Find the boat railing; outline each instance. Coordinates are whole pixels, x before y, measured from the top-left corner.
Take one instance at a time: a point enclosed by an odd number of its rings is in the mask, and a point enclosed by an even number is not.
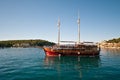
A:
[[[100,48],[95,44],[92,43],[92,44],[79,44],[79,45],[76,45],[76,44],[67,44],[67,45],[54,45],[54,46],[44,46],[44,47],[47,47],[52,49],[73,49],[74,50],[74,49],[81,49],[81,50],[87,49],[88,50],[90,49],[90,50],[92,49],[92,50],[100,50]],[[92,44],[93,44],[93,45]]]

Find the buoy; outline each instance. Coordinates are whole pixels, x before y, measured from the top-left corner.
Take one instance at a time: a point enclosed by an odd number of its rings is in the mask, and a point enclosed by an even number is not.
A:
[[[61,54],[58,55],[61,56]]]
[[[80,52],[77,53],[80,54]]]

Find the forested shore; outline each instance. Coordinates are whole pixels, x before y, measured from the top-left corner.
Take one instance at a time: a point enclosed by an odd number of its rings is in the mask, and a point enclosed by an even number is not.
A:
[[[39,47],[48,46],[55,45],[55,43],[44,40],[36,39],[38,40],[12,40],[0,41],[0,48],[13,47]]]

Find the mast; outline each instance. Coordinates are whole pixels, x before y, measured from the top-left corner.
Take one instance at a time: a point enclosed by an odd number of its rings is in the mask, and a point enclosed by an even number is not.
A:
[[[58,30],[58,47],[60,44],[60,18],[58,18],[58,24],[57,22]]]
[[[78,45],[80,42],[80,22],[79,11],[78,13],[78,21],[77,19],[78,27]]]

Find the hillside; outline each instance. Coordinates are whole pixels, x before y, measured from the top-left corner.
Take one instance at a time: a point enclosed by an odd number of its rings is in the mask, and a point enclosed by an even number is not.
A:
[[[115,48],[120,49],[120,38],[116,38],[112,39],[109,40],[105,41],[104,41],[100,43],[100,46],[104,48]]]
[[[31,47],[40,46],[41,47],[46,46],[55,45],[55,43],[44,40],[10,40],[6,41],[0,41],[0,46],[1,48],[8,47]]]
[[[116,38],[108,40],[105,42],[110,43],[120,43],[120,38]]]

